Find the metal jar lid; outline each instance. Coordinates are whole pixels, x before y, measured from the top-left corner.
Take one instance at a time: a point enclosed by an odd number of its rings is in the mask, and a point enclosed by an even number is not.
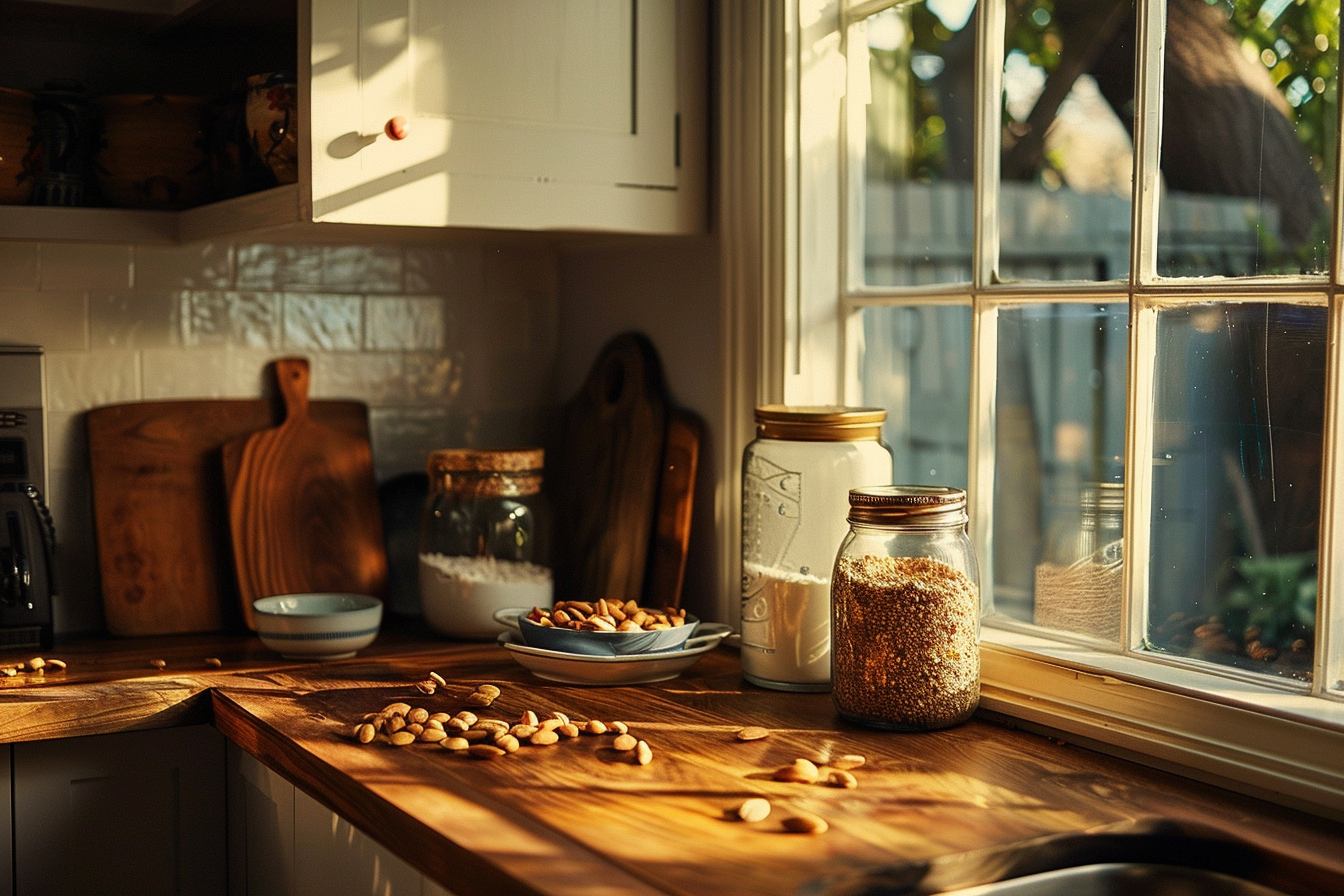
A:
[[[891,485],[856,488],[849,491],[850,510],[847,519],[851,524],[910,529],[964,528],[968,520],[966,491],[952,487],[907,485]]]
[[[802,406],[767,405],[757,407],[754,414],[758,438],[799,441],[829,441],[833,442],[878,440],[887,415],[886,409],[836,406]]]

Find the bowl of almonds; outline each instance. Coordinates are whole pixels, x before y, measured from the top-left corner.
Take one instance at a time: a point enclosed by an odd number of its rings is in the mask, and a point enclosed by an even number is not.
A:
[[[579,601],[560,601],[549,609],[537,607],[502,610],[495,614],[496,620],[519,631],[523,642],[528,646],[557,652],[593,656],[625,656],[681,650],[699,625],[699,620],[682,609],[641,607],[636,602],[599,599],[595,602]]]

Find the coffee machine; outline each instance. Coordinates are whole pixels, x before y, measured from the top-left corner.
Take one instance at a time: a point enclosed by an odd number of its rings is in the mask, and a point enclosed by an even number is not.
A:
[[[44,414],[44,361],[41,347],[0,345],[0,652],[50,648],[52,636],[52,597],[55,592],[54,562],[55,534],[53,522],[44,497],[46,488],[46,446]]]

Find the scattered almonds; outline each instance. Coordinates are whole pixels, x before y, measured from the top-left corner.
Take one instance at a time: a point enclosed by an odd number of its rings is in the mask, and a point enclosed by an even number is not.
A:
[[[446,749],[453,751],[467,751],[471,743],[462,737],[448,737],[441,741],[441,746]]]
[[[738,731],[736,736],[739,741],[752,741],[762,739],[768,737],[770,733],[767,729],[756,726],[747,726]]]
[[[770,814],[771,806],[768,800],[758,797],[753,797],[745,800],[736,811],[737,817],[743,821],[752,823],[762,821]]]
[[[857,787],[857,781],[854,775],[845,770],[835,769],[831,769],[827,775],[824,782],[826,786],[847,789],[853,789]]]
[[[615,738],[612,744],[612,748],[621,751],[628,751],[637,748],[638,741],[635,737],[627,733],[623,733]]]
[[[389,740],[392,745],[397,746],[406,746],[416,741],[416,735],[404,729],[394,732],[389,735]]]
[[[817,766],[809,760],[800,758],[794,760],[793,764],[779,769],[773,774],[772,779],[776,781],[813,784],[817,781],[819,774]]]
[[[598,720],[589,720],[584,726],[582,730],[584,734],[599,735],[607,733],[608,729],[606,724]]]
[[[446,686],[447,682],[437,671],[430,671],[428,674],[429,679],[439,686]]]
[[[535,746],[544,746],[556,744],[560,738],[558,734],[552,729],[540,729],[533,734],[528,738],[528,742]]]
[[[817,834],[824,833],[828,828],[827,822],[818,816],[803,812],[799,812],[782,820],[782,827],[787,831],[792,833]]]
[[[416,688],[422,693],[426,695],[433,695],[437,689],[437,684],[433,681],[428,679],[416,683]]]
[[[851,770],[865,765],[865,757],[855,754],[847,754],[842,756],[832,759],[827,763],[831,768],[843,770]]]
[[[651,749],[645,741],[639,740],[636,747],[636,763],[642,766],[649,764],[653,759],[653,754]]]
[[[608,729],[622,735],[628,733],[629,729],[627,723],[620,721],[614,721],[606,723]]]

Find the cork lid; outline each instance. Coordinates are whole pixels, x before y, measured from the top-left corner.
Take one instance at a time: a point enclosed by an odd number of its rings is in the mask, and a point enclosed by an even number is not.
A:
[[[836,406],[804,406],[764,405],[756,408],[754,415],[759,438],[799,441],[855,441],[878,440],[887,415],[886,409],[876,408]]]
[[[856,488],[849,491],[850,512],[847,519],[852,524],[922,529],[964,527],[968,519],[966,491],[954,487],[907,485],[892,485]]]
[[[428,455],[427,471],[431,477],[452,472],[536,472],[543,468],[544,450],[539,448],[513,449],[472,449],[465,448],[436,450]]]

